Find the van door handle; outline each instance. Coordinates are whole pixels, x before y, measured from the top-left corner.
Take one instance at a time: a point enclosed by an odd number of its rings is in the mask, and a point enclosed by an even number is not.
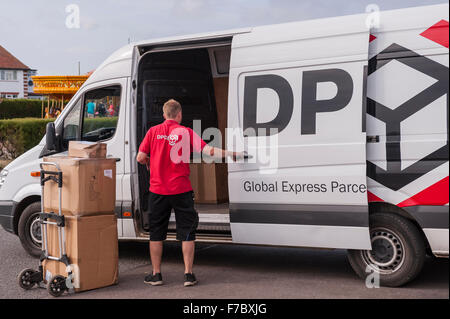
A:
[[[253,156],[249,154],[245,151],[243,152],[244,154],[243,159],[246,160],[254,158],[253,157]]]
[[[366,138],[367,143],[379,143],[380,141],[380,136],[378,135],[374,135],[376,136],[367,136],[367,140]]]

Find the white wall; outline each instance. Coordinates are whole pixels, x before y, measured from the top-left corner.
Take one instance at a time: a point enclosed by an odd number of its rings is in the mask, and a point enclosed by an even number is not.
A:
[[[17,92],[19,93],[18,98],[24,98],[23,74],[23,70],[17,70],[17,80],[10,81],[0,80],[0,93],[3,92]]]

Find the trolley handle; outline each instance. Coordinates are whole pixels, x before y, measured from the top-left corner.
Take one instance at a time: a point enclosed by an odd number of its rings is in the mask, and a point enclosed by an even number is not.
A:
[[[42,162],[40,163],[40,167],[43,171],[43,165],[49,165],[54,166],[56,167],[58,172],[61,172],[61,170],[58,164],[54,162]]]
[[[40,174],[40,183],[43,187],[46,181],[51,180],[58,184],[58,188],[62,188],[62,172],[58,164],[53,162],[43,162],[39,164],[41,169]],[[43,165],[51,165],[55,167],[56,167],[57,171],[48,171],[43,169]]]

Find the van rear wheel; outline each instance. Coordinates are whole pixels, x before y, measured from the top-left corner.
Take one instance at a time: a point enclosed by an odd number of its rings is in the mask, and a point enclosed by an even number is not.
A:
[[[42,241],[41,236],[41,231],[39,219],[39,215],[41,211],[41,206],[40,202],[34,202],[25,208],[23,212],[20,217],[18,227],[18,233],[21,243],[24,248],[30,255],[35,257],[39,257],[41,253],[41,245]]]
[[[348,250],[348,258],[352,267],[361,278],[366,279],[369,275],[374,273],[379,274],[379,281],[381,286],[397,287],[406,284],[415,278],[420,272],[423,266],[426,254],[426,249],[423,236],[412,222],[400,216],[390,213],[385,213],[381,212],[370,215],[370,235],[372,246],[372,250]]]

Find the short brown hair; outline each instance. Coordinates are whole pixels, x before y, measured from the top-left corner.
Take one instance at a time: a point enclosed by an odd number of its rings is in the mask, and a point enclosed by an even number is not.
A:
[[[170,119],[174,119],[181,110],[181,104],[177,101],[173,99],[171,99],[164,103],[163,108],[163,112],[166,116],[166,117]]]

